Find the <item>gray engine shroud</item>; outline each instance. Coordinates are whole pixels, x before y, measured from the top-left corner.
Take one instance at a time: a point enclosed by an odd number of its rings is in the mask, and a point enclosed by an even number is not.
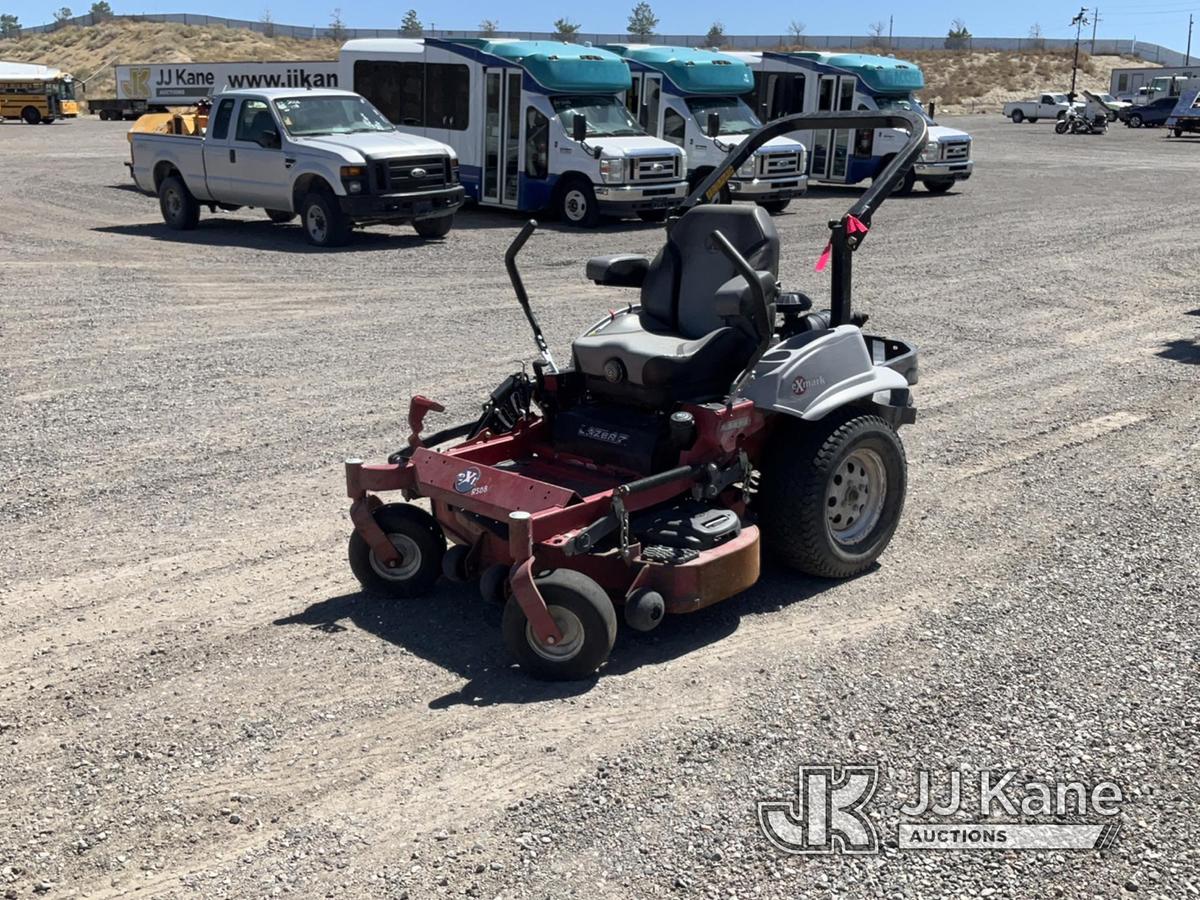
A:
[[[833,410],[877,393],[903,389],[916,382],[915,351],[911,350],[894,360],[876,362],[872,357],[861,330],[853,325],[842,325],[827,331],[807,332],[792,337],[772,347],[756,364],[752,376],[738,392],[760,409],[785,413],[810,421],[820,419]]]

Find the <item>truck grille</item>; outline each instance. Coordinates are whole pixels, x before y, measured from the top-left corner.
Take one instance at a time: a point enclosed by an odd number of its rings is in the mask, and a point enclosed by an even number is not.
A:
[[[767,177],[793,175],[798,173],[800,166],[800,154],[795,152],[771,153],[759,155],[757,162],[756,171],[758,175]]]
[[[664,155],[662,156],[648,156],[632,157],[632,175],[631,180],[637,182],[664,182],[679,178],[679,165],[680,157],[676,155]]]
[[[944,161],[965,161],[969,159],[970,155],[970,141],[943,142],[941,156]]]
[[[448,157],[441,155],[419,157],[390,159],[380,163],[377,169],[378,182],[381,189],[390,192],[410,192],[439,187],[448,183],[449,176]]]

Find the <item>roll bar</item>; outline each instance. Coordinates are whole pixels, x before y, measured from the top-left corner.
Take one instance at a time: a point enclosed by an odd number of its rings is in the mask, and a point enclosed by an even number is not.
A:
[[[799,130],[827,130],[897,128],[908,132],[908,139],[903,149],[894,156],[882,173],[840,219],[828,222],[831,232],[831,326],[846,324],[851,320],[851,253],[860,243],[862,237],[848,232],[847,225],[851,216],[869,227],[873,214],[891,193],[924,150],[928,128],[926,121],[915,113],[897,110],[889,112],[831,112],[795,114],[772,120],[748,136],[686,197],[676,212],[679,216],[700,203],[713,202],[725,185],[758,148],[773,138]]]

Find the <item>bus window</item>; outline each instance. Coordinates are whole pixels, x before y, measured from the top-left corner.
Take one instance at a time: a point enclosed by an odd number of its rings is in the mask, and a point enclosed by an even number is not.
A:
[[[657,133],[661,90],[661,77],[648,77],[645,83],[645,105],[642,109],[641,124],[648,133],[653,134]]]
[[[855,79],[851,78],[843,78],[840,84],[840,94],[838,110],[845,111],[852,110],[855,90]]]
[[[663,128],[663,139],[682,147],[684,146],[686,126],[685,119],[673,109],[668,108],[664,111]]]
[[[470,76],[468,66],[459,64],[431,64],[426,65],[425,79],[427,88],[424,124],[433,128],[444,128],[461,131],[467,129],[469,118],[469,94]]]
[[[639,117],[641,101],[641,73],[633,73],[631,76],[631,87],[626,93],[626,107],[635,118]]]
[[[548,175],[549,135],[548,118],[537,108],[529,106],[526,111],[526,174],[532,178],[544,179]]]
[[[417,62],[399,62],[358,60],[354,68],[354,89],[374,105],[392,122],[398,125],[419,126],[424,125],[424,64]]]

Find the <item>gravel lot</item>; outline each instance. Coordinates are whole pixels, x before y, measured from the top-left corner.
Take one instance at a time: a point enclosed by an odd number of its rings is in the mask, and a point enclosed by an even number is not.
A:
[[[192,235],[166,231],[154,200],[130,189],[123,125],[84,120],[46,128],[0,125],[0,485],[0,896],[359,897],[1165,897],[1200,895],[1200,639],[1197,595],[1200,301],[1195,275],[1195,190],[1200,144],[1148,130],[1071,137],[990,117],[953,120],[976,135],[976,178],[943,198],[919,192],[885,205],[856,263],[858,302],[877,328],[921,346],[920,420],[905,432],[911,484],[904,522],[876,572],[836,585],[770,571],[749,594],[637,638],[623,630],[604,676],[589,684],[537,685],[509,667],[496,622],[468,589],[443,584],[429,601],[400,607],[362,597],[345,561],[344,455],[382,456],[402,444],[407,397],[418,390],[446,402],[456,423],[533,348],[500,258],[521,217],[468,211],[446,242],[421,243],[408,229],[372,229],[342,252],[317,252],[255,211],[205,218]],[[873,857],[793,857],[774,850],[756,827],[755,800],[795,794],[797,764],[878,762],[882,780],[874,806],[887,843],[919,768],[1117,781],[1126,794],[1117,844],[1108,852],[885,852]],[[524,271],[547,333],[559,353],[616,295],[584,281],[583,262],[592,253],[653,249],[661,231],[631,223],[588,234],[549,226],[528,245]],[[825,241],[824,221],[848,207],[854,190],[815,190],[781,217],[784,284],[824,296],[828,284],[810,270]]]

